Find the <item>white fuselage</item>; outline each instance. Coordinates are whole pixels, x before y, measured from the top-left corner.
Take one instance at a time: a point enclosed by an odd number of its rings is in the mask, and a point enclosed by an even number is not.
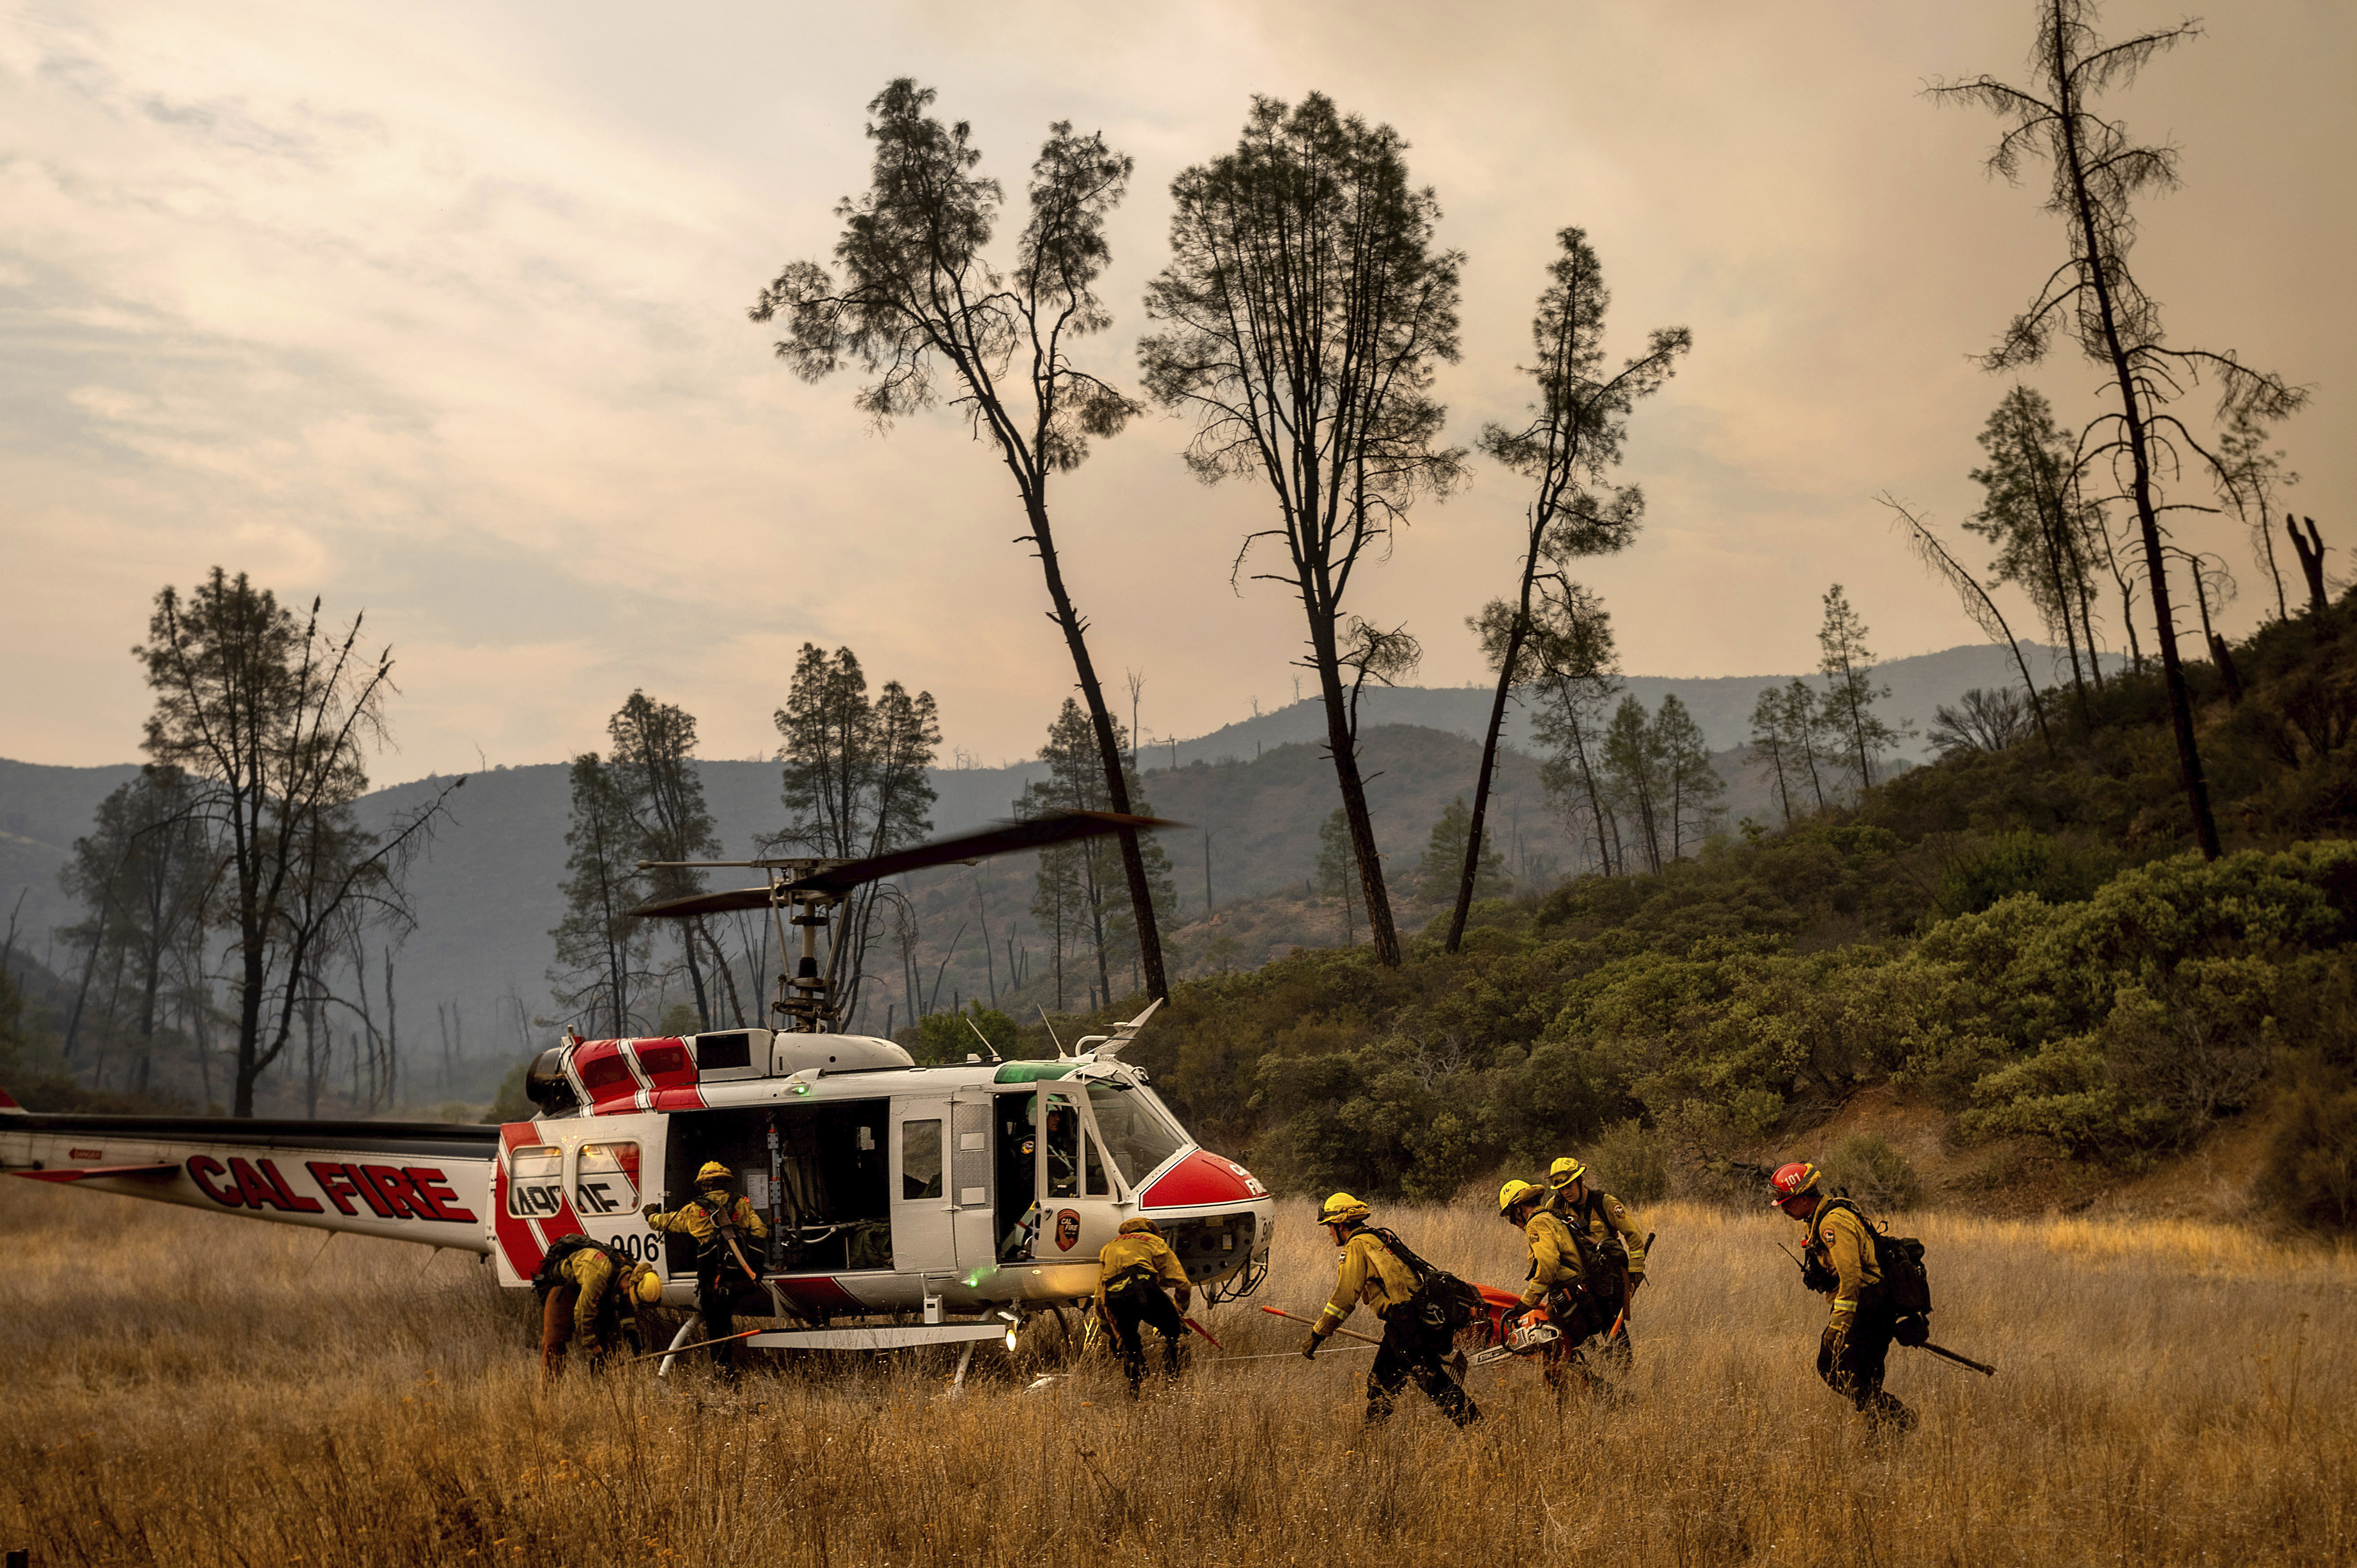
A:
[[[0,1115],[0,1170],[252,1217],[488,1252],[503,1285],[526,1287],[550,1243],[578,1231],[663,1270],[671,1304],[694,1298],[697,1259],[688,1238],[658,1235],[642,1215],[650,1204],[673,1209],[693,1196],[694,1172],[709,1160],[725,1165],[772,1232],[753,1262],[780,1313],[814,1323],[906,1312],[970,1314],[1008,1305],[1072,1300],[1094,1292],[1098,1252],[1127,1218],[1154,1217],[1198,1283],[1228,1282],[1267,1258],[1273,1202],[1247,1170],[1196,1146],[1132,1066],[1092,1058],[916,1067],[897,1046],[869,1037],[737,1030],[672,1038],[570,1042],[544,1055],[533,1074],[541,1117],[495,1127]]]

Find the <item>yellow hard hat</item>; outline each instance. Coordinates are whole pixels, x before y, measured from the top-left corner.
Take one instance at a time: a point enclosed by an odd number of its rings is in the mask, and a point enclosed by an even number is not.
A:
[[[727,1184],[733,1180],[733,1174],[727,1167],[716,1161],[712,1161],[705,1164],[696,1173],[695,1183],[699,1187],[715,1184]]]
[[[1544,1190],[1534,1184],[1520,1179],[1509,1180],[1501,1188],[1499,1197],[1499,1210],[1501,1218],[1508,1216],[1516,1206],[1526,1201],[1534,1201],[1544,1196]]]
[[[1549,1172],[1549,1187],[1560,1190],[1584,1179],[1587,1173],[1587,1166],[1574,1156],[1562,1156],[1554,1161]]]
[[[1325,1200],[1319,1214],[1319,1223],[1329,1225],[1355,1223],[1370,1217],[1371,1210],[1368,1205],[1345,1192],[1337,1192]]]
[[[660,1302],[663,1289],[663,1282],[661,1276],[651,1265],[641,1263],[637,1266],[636,1277],[631,1283],[632,1293],[641,1305],[652,1305]]]

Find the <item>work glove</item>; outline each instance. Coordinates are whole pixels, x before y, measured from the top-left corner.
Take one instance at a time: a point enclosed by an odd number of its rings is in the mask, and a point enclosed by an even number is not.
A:
[[[1629,1277],[1630,1291],[1632,1295],[1638,1288],[1642,1286],[1647,1279],[1644,1273],[1641,1271],[1631,1273]]]
[[[1306,1359],[1314,1359],[1327,1336],[1314,1328],[1308,1335],[1303,1346],[1302,1353]]]
[[[644,1206],[641,1210],[642,1217],[650,1219],[662,1211],[660,1204],[651,1203]]]
[[[1921,1347],[1929,1341],[1928,1319],[1920,1314],[1910,1314],[1900,1318],[1894,1326],[1893,1337],[1898,1344],[1909,1347]]]

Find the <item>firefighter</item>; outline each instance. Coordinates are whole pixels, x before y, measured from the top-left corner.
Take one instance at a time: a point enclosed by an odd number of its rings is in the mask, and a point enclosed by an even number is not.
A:
[[[533,1281],[543,1302],[542,1362],[544,1378],[553,1380],[562,1373],[569,1342],[577,1337],[592,1371],[602,1369],[603,1358],[624,1337],[634,1350],[638,1348],[636,1309],[660,1302],[662,1279],[651,1265],[630,1260],[583,1234],[558,1240],[544,1255]]]
[[[1589,1282],[1598,1300],[1611,1299],[1618,1326],[1607,1325],[1609,1335],[1600,1353],[1625,1370],[1634,1360],[1630,1335],[1634,1294],[1645,1280],[1646,1245],[1643,1234],[1617,1197],[1587,1186],[1586,1165],[1571,1155],[1556,1159],[1549,1171],[1550,1206],[1572,1230],[1599,1251],[1609,1276]]]
[[[1606,1327],[1591,1304],[1591,1289],[1586,1258],[1571,1228],[1551,1203],[1548,1189],[1519,1179],[1507,1182],[1500,1192],[1500,1216],[1523,1230],[1530,1256],[1526,1282],[1518,1306],[1509,1315],[1504,1327],[1511,1337],[1515,1319],[1534,1308],[1544,1306],[1552,1324],[1564,1337],[1557,1353],[1550,1353],[1544,1367],[1544,1380],[1560,1394],[1568,1391],[1568,1353],[1588,1336]]]
[[[1393,1412],[1400,1389],[1411,1379],[1460,1429],[1480,1418],[1480,1410],[1441,1363],[1453,1346],[1453,1337],[1420,1286],[1415,1271],[1391,1246],[1397,1238],[1367,1225],[1370,1207],[1346,1193],[1337,1192],[1322,1205],[1319,1219],[1340,1251],[1336,1289],[1308,1337],[1302,1354],[1313,1359],[1323,1342],[1361,1304],[1372,1309],[1384,1328],[1367,1385],[1366,1423],[1380,1424]]]
[[[1165,1372],[1175,1377],[1178,1368],[1178,1345],[1187,1331],[1182,1318],[1191,1304],[1191,1286],[1176,1255],[1152,1219],[1141,1216],[1125,1220],[1100,1253],[1100,1277],[1095,1297],[1096,1310],[1119,1344],[1133,1398],[1139,1394],[1145,1369],[1144,1325],[1151,1323],[1165,1339]],[[1164,1285],[1171,1286],[1177,1301],[1164,1292]]]
[[[1564,1219],[1548,1202],[1548,1190],[1528,1182],[1514,1179],[1505,1184],[1500,1193],[1500,1215],[1524,1232],[1530,1261],[1520,1305],[1523,1310],[1550,1303],[1550,1297],[1559,1298],[1570,1288],[1586,1284],[1586,1273],[1577,1241]]]
[[[708,1341],[725,1340],[734,1333],[733,1296],[759,1283],[755,1260],[760,1250],[748,1244],[767,1238],[768,1227],[748,1199],[732,1192],[733,1173],[716,1161],[705,1163],[695,1176],[696,1196],[675,1211],[666,1212],[651,1204],[643,1210],[646,1222],[656,1231],[693,1236],[697,1248],[698,1305]],[[722,1379],[734,1383],[737,1375],[734,1343],[716,1343],[712,1352]]]
[[[1833,1309],[1821,1338],[1816,1368],[1822,1380],[1866,1417],[1874,1428],[1906,1432],[1915,1424],[1915,1413],[1883,1390],[1887,1357],[1900,1316],[1889,1302],[1865,1220],[1854,1203],[1823,1195],[1819,1170],[1804,1161],[1782,1165],[1771,1176],[1770,1204],[1807,1228],[1803,1263],[1804,1283],[1830,1296]]]

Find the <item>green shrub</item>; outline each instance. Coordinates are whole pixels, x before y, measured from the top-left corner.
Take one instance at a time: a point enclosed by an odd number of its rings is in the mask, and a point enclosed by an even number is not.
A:
[[[1590,1141],[1584,1157],[1590,1169],[1588,1183],[1631,1204],[1657,1201],[1668,1195],[1670,1169],[1667,1144],[1660,1133],[1645,1129],[1640,1120],[1632,1118],[1610,1125]]]
[[[1976,853],[1956,860],[1943,872],[1934,903],[1942,915],[1951,917],[1986,909],[2003,898],[2028,892],[2048,904],[2077,903],[2090,897],[2117,866],[2116,856],[2084,852],[2051,836],[2025,829],[2001,835]]]
[[[2326,1059],[2322,1052],[2307,1052],[2295,1058],[2282,1099],[2283,1119],[2272,1143],[2261,1183],[2261,1194],[2302,1224],[2328,1230],[2357,1230],[2357,1076]]]
[[[969,1055],[983,1056],[985,1042],[1003,1058],[1017,1055],[1017,1026],[1007,1014],[986,1007],[978,1000],[969,1003],[966,1011],[929,1015],[920,1019],[911,1053],[920,1063],[930,1065],[963,1062]]]
[[[2283,1067],[2277,1107],[2279,1119],[2260,1182],[2261,1194],[2300,1223],[2327,1230],[2357,1230],[2357,967],[2343,954],[2329,959],[2309,959],[2287,967],[2276,998],[2282,1034],[2299,1044]]]
[[[1870,1211],[1876,1213],[1913,1208],[1922,1200],[1921,1180],[1910,1163],[1884,1139],[1873,1133],[1857,1133],[1846,1138],[1826,1152],[1819,1162],[1824,1176],[1836,1189],[1845,1189]]]

